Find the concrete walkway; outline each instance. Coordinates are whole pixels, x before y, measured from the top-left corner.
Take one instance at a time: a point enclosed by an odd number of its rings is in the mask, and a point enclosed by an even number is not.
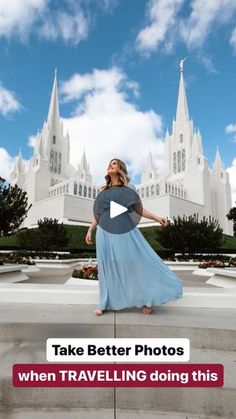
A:
[[[185,418],[190,419],[233,418],[235,413],[236,371],[236,334],[235,309],[203,309],[161,306],[156,308],[153,315],[145,316],[137,309],[124,310],[117,312],[110,312],[98,318],[93,315],[94,306],[84,305],[63,305],[0,303],[0,358],[1,362],[0,375],[0,419],[95,419],[152,419],[156,418],[171,419]],[[13,388],[11,382],[11,369],[13,363],[46,363],[45,341],[49,337],[145,337],[189,337],[191,344],[191,363],[223,363],[225,368],[225,384],[223,388],[82,388]]]

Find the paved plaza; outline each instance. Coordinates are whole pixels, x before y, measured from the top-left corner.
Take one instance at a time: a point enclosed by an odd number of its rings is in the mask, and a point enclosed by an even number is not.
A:
[[[187,419],[233,418],[235,413],[236,369],[236,335],[235,310],[231,309],[171,307],[164,305],[155,308],[153,315],[145,317],[138,308],[127,309],[116,312],[109,312],[98,318],[93,315],[94,305],[78,304],[44,304],[0,303],[0,356],[1,362],[0,383],[0,419],[94,419],[132,419],[136,418],[149,419],[159,418],[170,419],[188,418]],[[225,383],[223,388],[78,388],[14,388],[11,383],[11,369],[13,363],[46,363],[46,339],[49,337],[53,338],[113,337],[131,338],[186,337],[190,339],[190,363],[223,363],[225,370]],[[198,277],[190,272],[179,271],[178,275],[184,280],[184,287],[202,286],[213,287],[205,284],[207,277]]]

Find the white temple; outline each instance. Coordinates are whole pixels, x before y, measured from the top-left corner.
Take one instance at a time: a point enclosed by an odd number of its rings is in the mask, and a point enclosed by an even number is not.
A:
[[[137,190],[140,195],[145,208],[161,216],[171,218],[175,216],[191,215],[198,212],[199,218],[212,216],[218,220],[225,234],[233,235],[233,223],[227,220],[226,214],[232,206],[229,176],[223,165],[218,148],[212,170],[208,165],[207,159],[203,153],[201,134],[194,126],[193,121],[189,116],[188,106],[186,97],[183,73],[183,59],[180,64],[180,81],[176,117],[173,121],[171,135],[167,132],[165,138],[165,165],[160,171],[156,166],[149,151],[146,164],[141,177],[141,184],[137,186]],[[69,133],[64,137],[63,124],[60,119],[57,80],[57,74],[55,74],[52,93],[47,120],[45,121],[42,129],[37,135],[33,155],[30,161],[29,169],[26,173],[21,153],[17,157],[14,168],[10,175],[10,181],[12,185],[17,184],[24,190],[26,190],[32,207],[24,223],[25,227],[35,227],[39,219],[45,217],[57,218],[61,222],[67,224],[88,225],[93,215],[93,202],[99,191],[99,187],[93,184],[88,162],[84,151],[77,170],[70,164],[70,142]],[[153,225],[150,220],[142,218],[140,225]]]

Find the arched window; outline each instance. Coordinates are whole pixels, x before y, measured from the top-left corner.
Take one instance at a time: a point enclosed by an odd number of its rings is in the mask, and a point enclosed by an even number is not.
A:
[[[185,171],[185,159],[186,161],[185,156],[185,149],[182,149],[182,171]]]
[[[174,185],[172,183],[171,193],[174,194]]]
[[[155,195],[154,194],[154,185],[152,185],[151,188],[151,196]]]
[[[59,153],[58,158],[59,156],[58,163],[58,174],[61,174],[61,164],[62,156],[60,152]]]
[[[97,198],[96,197],[96,190],[97,189],[93,188],[93,199]]]
[[[78,186],[76,182],[74,184],[74,195],[77,195],[78,191]]]
[[[149,174],[149,179],[152,179],[152,173]]]
[[[168,186],[166,181],[165,184],[165,193],[168,193],[168,188],[167,190]]]
[[[88,189],[88,197],[91,198],[91,195],[92,191],[90,186]]]
[[[87,197],[87,186],[84,186],[84,191],[83,196],[86,197]]]
[[[56,137],[57,136],[53,135],[53,144],[56,144]]]
[[[146,187],[146,197],[149,197],[149,187]]]
[[[156,195],[159,195],[160,193],[160,187],[159,183],[157,184],[156,185]]]
[[[50,171],[53,172],[53,165],[54,153],[52,149],[50,152]]]
[[[66,187],[66,191],[68,194],[69,190],[69,185],[67,183]]]
[[[144,198],[144,188],[142,188],[141,191],[141,198]]]
[[[180,141],[182,144],[183,140],[183,134],[180,134]]]
[[[177,162],[178,172],[181,172],[181,154],[180,149],[177,153]]]
[[[83,185],[79,184],[79,196],[82,196],[82,186]]]
[[[176,173],[177,172],[176,159],[176,152],[174,152],[173,155],[173,172]]]
[[[58,157],[58,153],[59,152],[55,151],[54,156],[54,168],[53,169],[54,173],[57,173]]]

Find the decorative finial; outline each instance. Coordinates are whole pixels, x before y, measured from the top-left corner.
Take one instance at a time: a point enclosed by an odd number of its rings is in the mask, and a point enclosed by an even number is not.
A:
[[[187,57],[183,58],[185,59],[181,59],[179,64],[180,68],[180,72],[183,73],[184,69],[184,62],[186,61]]]

